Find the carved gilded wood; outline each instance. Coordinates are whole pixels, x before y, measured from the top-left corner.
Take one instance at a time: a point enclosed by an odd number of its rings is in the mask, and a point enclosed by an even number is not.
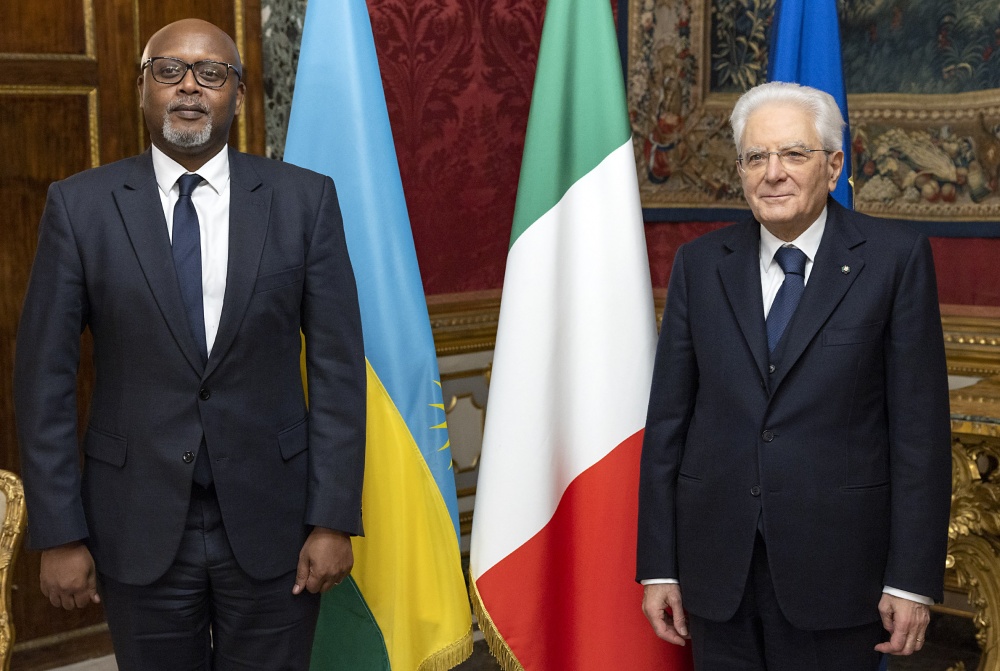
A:
[[[3,607],[0,613],[0,668],[6,671],[10,668],[10,660],[14,639],[14,627],[11,615],[11,567],[16,557],[23,536],[26,523],[25,505],[23,490],[20,480],[16,475],[8,471],[0,470],[0,491],[5,501],[5,507],[3,523],[0,529],[0,591]]]

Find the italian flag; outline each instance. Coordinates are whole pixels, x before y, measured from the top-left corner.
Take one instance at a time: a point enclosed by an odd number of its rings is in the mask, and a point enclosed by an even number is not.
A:
[[[690,669],[688,651],[657,639],[641,611],[642,588],[634,582],[639,459],[655,348],[656,326],[632,144],[614,24],[608,0],[551,0],[547,7],[526,140],[500,314],[472,534],[470,592],[478,619],[491,650],[506,670]]]

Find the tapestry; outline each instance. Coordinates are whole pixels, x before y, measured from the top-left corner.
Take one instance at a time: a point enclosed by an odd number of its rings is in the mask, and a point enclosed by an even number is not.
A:
[[[838,0],[851,130],[855,209],[882,216],[938,223],[935,235],[968,234],[967,222],[1000,222],[1000,7],[995,0]],[[629,109],[643,205],[649,220],[718,219],[744,208],[728,117],[739,93],[766,80],[768,36],[775,0],[622,0]]]

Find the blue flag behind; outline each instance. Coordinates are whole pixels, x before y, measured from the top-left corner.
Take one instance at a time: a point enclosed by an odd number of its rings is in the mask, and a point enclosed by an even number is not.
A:
[[[769,50],[768,81],[784,81],[797,83],[825,91],[835,98],[846,122],[848,118],[847,99],[843,73],[839,24],[835,0],[776,0]],[[833,196],[848,209],[854,205],[849,182],[851,173],[850,132],[846,126],[843,146],[845,158],[844,167]]]

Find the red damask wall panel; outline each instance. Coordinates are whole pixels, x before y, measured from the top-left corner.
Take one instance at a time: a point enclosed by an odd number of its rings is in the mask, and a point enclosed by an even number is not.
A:
[[[544,8],[543,0],[389,0],[370,0],[369,6],[396,149],[426,292],[430,294],[497,288],[502,284]]]

